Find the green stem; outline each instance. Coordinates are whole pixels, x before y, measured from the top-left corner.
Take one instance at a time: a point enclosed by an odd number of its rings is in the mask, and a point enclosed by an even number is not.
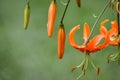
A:
[[[90,55],[89,54],[89,58],[92,65],[95,70],[98,68],[94,65],[94,64]]]
[[[120,30],[120,25],[119,20],[120,22],[119,17],[120,19],[119,13],[117,13],[117,17],[118,25],[118,34],[120,34],[119,28]],[[120,2],[120,0],[117,1]],[[118,8],[119,10],[119,7]]]
[[[86,44],[89,42],[90,38],[93,33],[93,31],[96,25],[105,11],[106,10],[108,6],[111,1],[112,0],[109,0],[106,4],[102,11],[101,12],[93,25],[90,35],[87,41],[86,40]]]
[[[67,4],[62,17],[60,23],[63,24],[63,20],[65,16],[68,6],[70,2],[70,0],[68,0]]]
[[[79,74],[81,75],[76,78],[79,79],[84,75],[84,71],[81,72],[83,73]]]
[[[118,21],[118,37],[120,35],[120,23],[119,22],[120,22],[120,19],[119,20],[120,16],[119,13],[117,13],[117,21]],[[120,44],[118,45],[118,55],[120,55]],[[117,1],[120,2],[120,0]],[[119,6],[118,6],[118,9],[119,9]],[[118,59],[119,59],[119,58]],[[118,60],[119,61],[119,60]]]
[[[120,63],[120,45],[118,45],[118,63]]]

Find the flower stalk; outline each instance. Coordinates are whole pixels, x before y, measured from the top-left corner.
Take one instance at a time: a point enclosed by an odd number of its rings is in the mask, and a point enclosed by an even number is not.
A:
[[[109,5],[109,3],[112,1],[110,0],[106,3],[106,5],[105,6],[101,12],[93,25],[92,29],[91,30],[90,35],[87,41],[86,40],[86,45],[89,41],[91,36],[92,35],[96,25],[100,19],[101,17],[102,16]]]
[[[70,0],[68,0],[68,1],[63,14],[61,19],[60,23],[63,24],[63,22],[66,12],[70,2]]]
[[[119,24],[120,20],[119,17],[120,19],[120,14],[118,13],[117,14],[118,27],[118,38],[120,35],[120,22]],[[118,46],[118,56],[119,54],[118,59],[118,64],[120,61],[120,43]],[[117,1],[120,3],[120,0]],[[119,6],[118,4],[118,8],[119,10]]]

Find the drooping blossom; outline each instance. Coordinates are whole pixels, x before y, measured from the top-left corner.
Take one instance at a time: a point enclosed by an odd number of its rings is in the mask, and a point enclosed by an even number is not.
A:
[[[80,29],[80,26],[78,25],[76,26],[70,31],[68,39],[69,39],[69,41],[70,45],[79,51],[85,54],[85,56],[83,60],[80,65],[76,66],[72,66],[72,71],[73,71],[78,68],[82,67],[82,72],[78,78],[78,79],[84,75],[85,75],[88,65],[88,61],[89,59],[93,67],[96,71],[99,76],[100,68],[95,66],[90,55],[90,54],[98,51],[103,49],[108,46],[108,44],[105,39],[107,39],[103,34],[102,32],[99,34],[95,36],[90,40],[88,41],[90,34],[90,28],[88,24],[86,22],[84,25],[83,33],[83,37],[84,41],[82,45],[78,45],[74,38],[75,32]],[[104,40],[104,41],[102,44],[101,42],[103,38]],[[104,23],[103,21],[102,23]]]
[[[103,21],[105,22],[101,24],[100,31],[104,36],[106,38],[106,42],[110,45],[115,46],[120,44],[120,38],[118,34],[118,24],[116,20],[112,21],[111,24],[111,29],[110,30],[106,30],[108,29],[103,25],[107,22],[109,21],[107,20],[105,21]]]

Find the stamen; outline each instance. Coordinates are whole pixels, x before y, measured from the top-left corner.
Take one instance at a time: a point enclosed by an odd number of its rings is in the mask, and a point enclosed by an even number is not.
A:
[[[72,66],[72,72],[77,68],[74,66]]]
[[[95,70],[97,70],[97,68],[93,62],[91,56],[89,54],[89,58],[92,65]]]
[[[96,71],[97,73],[98,76],[100,72],[100,70],[99,66]]]
[[[108,63],[109,65],[110,61],[110,53],[107,57]]]
[[[77,77],[77,79],[80,79],[84,74],[85,76],[88,65],[88,55],[86,55],[86,59],[83,65],[85,66],[83,67],[82,68],[82,74],[81,72],[80,76]]]
[[[86,54],[83,60],[80,65],[76,66],[76,68],[79,68],[83,66],[86,60],[87,55]]]
[[[118,36],[114,36],[114,35],[110,37],[110,41],[117,41],[119,37]]]
[[[111,55],[110,55],[109,59],[112,61],[117,61],[118,59],[118,57],[120,54],[118,51],[117,53],[115,53]]]
[[[84,75],[84,71],[81,72],[83,73],[79,74],[81,75],[76,78],[79,79]]]

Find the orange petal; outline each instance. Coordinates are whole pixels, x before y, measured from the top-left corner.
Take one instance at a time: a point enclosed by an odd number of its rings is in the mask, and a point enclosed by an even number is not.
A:
[[[107,30],[104,26],[104,24],[108,22],[110,20],[107,19],[105,20],[102,22],[101,21],[100,28],[100,33],[104,35],[105,36],[107,36],[108,31]]]
[[[78,25],[74,27],[70,32],[68,38],[70,45],[82,52],[84,51],[84,46],[79,46],[74,39],[74,35],[75,31],[79,30],[80,29],[80,25]]]
[[[103,36],[104,34],[104,37],[107,37],[108,32],[106,28],[103,26],[101,26],[100,28],[100,32]]]
[[[87,41],[90,34],[90,28],[88,24],[86,22],[84,25],[84,30],[83,34],[84,42],[86,42]]]
[[[48,25],[47,23],[48,35],[50,37],[52,37],[53,32],[54,28],[54,25],[56,16],[57,8],[56,2],[57,1],[53,0],[52,1],[49,8],[48,15]]]
[[[90,41],[87,45],[87,50],[89,50],[91,52],[95,50],[96,50],[97,46],[100,42],[101,40],[104,36],[101,34],[100,34],[96,36],[91,40]]]
[[[112,37],[113,35],[116,36],[118,35],[118,26],[117,21],[112,21],[111,24],[112,24],[112,28],[110,29],[109,34],[111,34]]]
[[[107,18],[106,20],[102,21],[100,25],[100,27],[103,26],[105,26],[103,25],[109,21]]]
[[[62,59],[62,58],[64,54],[65,41],[66,36],[65,32],[64,27],[63,25],[60,25],[58,32],[58,58],[61,59]]]

